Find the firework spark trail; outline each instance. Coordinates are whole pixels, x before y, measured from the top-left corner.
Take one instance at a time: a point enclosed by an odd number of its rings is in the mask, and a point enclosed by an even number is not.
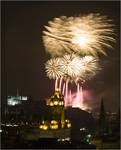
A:
[[[70,53],[74,52],[83,55],[92,55],[96,56],[99,53],[106,55],[105,48],[105,47],[112,48],[111,42],[115,42],[114,35],[114,33],[112,21],[105,16],[101,16],[100,14],[95,14],[91,13],[91,14],[80,16],[82,15],[75,17],[70,17],[62,16],[59,18],[54,18],[53,21],[49,21],[47,26],[45,26],[46,31],[43,31],[43,39],[44,45],[47,51],[48,52],[53,56],[62,56],[64,52],[65,53]]]
[[[63,85],[62,94],[65,95],[65,82]]]
[[[63,77],[61,77],[59,83],[59,87],[61,93],[62,81],[63,83]]]
[[[83,106],[83,94],[82,85],[80,88],[80,106]]]
[[[75,108],[79,108],[83,110],[90,110],[90,107],[86,104],[84,102],[83,96],[83,92],[84,92],[81,85],[77,84],[79,85],[76,85],[76,90],[77,88],[76,92],[75,92],[68,88],[67,97],[65,100],[65,93],[66,95],[65,91],[66,93],[65,86],[66,83],[63,83],[62,86],[62,93],[64,97],[64,106],[67,107],[71,106]],[[91,97],[89,95],[86,97]],[[49,98],[48,100],[48,105],[49,103]]]
[[[72,107],[81,108],[83,107],[83,104],[81,100],[81,93],[80,93],[80,90],[78,89],[78,91],[75,93],[76,95],[75,95],[75,98],[74,97],[72,102]],[[79,88],[79,87],[78,87]]]
[[[74,105],[74,107],[79,107],[80,105],[80,99],[81,101],[80,96],[80,91],[79,82],[77,85],[77,91],[76,95],[77,93],[76,98]]]
[[[69,92],[69,105],[70,105],[72,101],[72,97],[71,90]]]
[[[55,81],[55,91],[58,87],[58,78],[56,78]]]
[[[72,92],[68,87],[68,90],[67,95],[63,95],[65,96],[64,102],[65,100],[65,107],[71,106],[77,108],[85,109],[88,107],[84,104],[83,95],[83,91],[82,86],[80,86],[79,82],[76,86],[77,89],[76,92],[72,93]]]
[[[68,86],[69,80],[67,78],[65,86],[65,108],[67,106],[68,102]]]
[[[51,79],[54,79],[59,78],[60,80],[60,86],[59,86],[61,89],[62,80],[61,78],[69,79],[69,83],[71,81],[77,82],[80,81],[82,82],[90,79],[98,73],[101,69],[101,68],[98,62],[99,61],[98,58],[97,58],[90,56],[85,56],[81,58],[78,56],[72,53],[73,54],[66,55],[63,57],[53,58],[48,61],[47,62],[45,67],[46,67],[47,76]]]

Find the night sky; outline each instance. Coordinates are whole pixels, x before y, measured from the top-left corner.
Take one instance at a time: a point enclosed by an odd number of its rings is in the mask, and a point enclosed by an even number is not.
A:
[[[2,2],[2,91],[3,97],[6,95],[15,95],[18,87],[20,94],[32,96],[33,100],[43,100],[51,95],[53,91],[54,87],[54,81],[50,80],[46,77],[45,68],[45,63],[50,57],[45,51],[44,46],[42,42],[42,31],[45,30],[43,25],[47,25],[48,21],[53,19],[54,17],[58,17],[62,15],[70,16],[74,16],[80,14],[96,13],[100,13],[107,16],[114,21],[112,22],[115,24],[116,42],[117,43],[113,44],[114,48],[113,50],[108,49],[108,56],[101,58],[104,67],[101,73],[91,81],[87,82],[84,86],[84,89],[90,93],[93,93],[92,100],[88,102],[94,108],[99,106],[100,101],[103,96],[104,102],[107,110],[114,110],[118,109],[120,100],[119,95],[119,63],[120,56],[119,41],[119,32],[120,24],[119,26],[120,16],[120,6],[118,1],[106,1],[93,2],[95,1],[85,2],[81,1],[75,2],[63,2],[65,1],[57,2],[9,2],[5,1],[7,2]]]

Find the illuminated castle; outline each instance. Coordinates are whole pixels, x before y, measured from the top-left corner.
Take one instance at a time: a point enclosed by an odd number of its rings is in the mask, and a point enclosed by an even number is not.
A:
[[[71,125],[70,120],[66,119],[65,120],[64,104],[64,100],[63,96],[60,92],[58,88],[54,93],[55,94],[51,96],[48,103],[49,107],[49,111],[51,115],[51,119],[48,121],[42,121],[41,126],[40,124],[40,129],[45,130],[53,130],[60,129],[71,128]]]

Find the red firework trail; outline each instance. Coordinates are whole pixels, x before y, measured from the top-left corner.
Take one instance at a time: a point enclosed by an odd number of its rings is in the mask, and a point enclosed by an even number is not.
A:
[[[82,85],[80,88],[80,95],[81,93],[80,97],[81,101],[79,102],[81,102],[80,105],[83,106],[83,96]]]
[[[72,94],[70,89],[69,94],[69,106],[71,104],[72,98]]]
[[[62,82],[64,81],[63,78],[56,78],[55,83],[55,90],[59,89],[62,94],[64,97],[64,101],[65,107],[71,106],[74,107],[78,108],[82,108],[84,107],[83,98],[83,90],[79,83],[77,83],[76,88],[77,89],[76,92],[72,92],[70,88],[69,90],[69,79],[66,80],[66,82]]]
[[[62,93],[64,96],[65,92],[65,82],[63,85]]]
[[[62,76],[59,81],[59,89],[61,93],[61,88],[63,80]]]
[[[65,108],[67,106],[68,102],[68,86],[69,80],[67,78],[66,83],[65,96],[64,95],[65,103]]]
[[[56,78],[55,83],[55,91],[58,87],[58,78]]]

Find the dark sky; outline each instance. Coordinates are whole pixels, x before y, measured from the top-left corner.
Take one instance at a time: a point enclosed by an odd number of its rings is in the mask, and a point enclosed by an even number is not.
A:
[[[116,31],[116,43],[113,50],[109,50],[109,53],[107,57],[103,58],[104,69],[103,70],[98,77],[87,83],[86,82],[85,88],[94,92],[95,99],[91,105],[97,106],[100,101],[101,97],[104,97],[107,109],[111,110],[117,109],[119,102],[119,23],[120,19],[119,14],[120,7],[118,1],[101,1],[95,2],[91,1],[81,2],[63,2],[65,1],[57,2],[10,2],[6,2],[2,2],[2,83],[2,95],[16,95],[16,89],[19,88],[20,94],[28,95],[32,96],[34,100],[43,100],[47,97],[51,95],[53,90],[54,85],[54,81],[49,80],[46,76],[44,67],[44,63],[48,60],[49,57],[46,53],[42,41],[42,32],[44,29],[44,25],[47,25],[48,21],[53,19],[54,17],[58,17],[62,15],[71,16],[81,14],[96,13],[100,13],[107,16],[114,21]]]

